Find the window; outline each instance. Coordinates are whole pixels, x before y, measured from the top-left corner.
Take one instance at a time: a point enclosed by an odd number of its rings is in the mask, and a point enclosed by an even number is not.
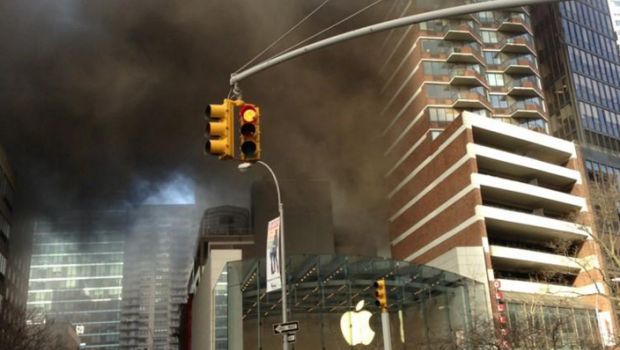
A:
[[[442,31],[444,26],[445,26],[445,21],[441,20],[438,20],[434,21],[424,22],[420,23],[420,29],[422,30],[435,31]]]
[[[449,86],[447,85],[428,84],[426,87],[426,90],[429,98],[444,98],[448,99],[452,97],[451,91]]]
[[[498,43],[498,37],[497,32],[493,31],[481,31],[482,41],[485,43]]]
[[[456,111],[450,108],[441,108],[429,107],[428,110],[429,116],[429,120],[433,127],[444,127],[454,120],[458,115]]]
[[[500,52],[496,51],[485,51],[484,54],[485,61],[487,64],[494,65],[498,65],[502,63],[502,60],[500,56]]]
[[[438,75],[447,75],[451,72],[450,71],[444,62],[430,61],[426,61],[423,63],[425,75],[426,74],[435,76]]]
[[[497,95],[491,94],[490,96],[489,94],[491,105],[495,108],[508,108],[508,104],[507,100],[506,95]]]
[[[484,11],[486,12],[480,12],[478,15],[481,22],[486,23],[490,23],[494,21],[494,16],[493,12],[489,11]]]
[[[504,79],[503,74],[499,73],[488,73],[487,76],[487,80],[490,86],[504,86]]]

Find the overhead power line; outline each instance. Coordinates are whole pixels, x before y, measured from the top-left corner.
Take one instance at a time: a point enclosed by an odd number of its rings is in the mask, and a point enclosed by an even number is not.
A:
[[[236,73],[244,69],[255,61],[265,53],[276,45],[293,31],[297,28],[317,12],[325,5],[331,0],[326,0],[318,6],[312,11],[307,15],[299,21],[288,30],[253,58],[238,69],[234,72]]]
[[[288,48],[269,58],[270,59],[279,56],[292,50],[315,38],[332,29],[349,20],[366,11],[384,0],[376,0],[376,1],[366,6],[352,14],[344,18],[330,26],[312,35],[292,46]]]

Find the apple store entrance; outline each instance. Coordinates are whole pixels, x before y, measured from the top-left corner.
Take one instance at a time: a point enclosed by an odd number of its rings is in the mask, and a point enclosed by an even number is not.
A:
[[[299,328],[295,341],[289,348],[298,350],[373,349],[383,349],[383,340],[380,310],[375,304],[374,283],[377,279],[385,278],[388,297],[392,349],[427,349],[431,343],[434,348],[452,348],[459,344],[465,331],[471,324],[473,311],[484,304],[484,289],[482,284],[459,275],[428,266],[377,258],[334,256],[306,256],[291,256],[287,260],[289,321],[299,321]],[[274,335],[273,325],[281,322],[281,291],[266,293],[265,284],[265,259],[230,262],[226,265],[214,288],[214,317],[215,349],[281,349],[281,335]]]

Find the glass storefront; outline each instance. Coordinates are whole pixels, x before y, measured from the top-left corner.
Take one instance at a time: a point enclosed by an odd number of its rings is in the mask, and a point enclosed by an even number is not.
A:
[[[479,311],[486,312],[484,287],[479,283],[461,276],[431,267],[378,258],[347,257],[341,256],[294,256],[287,259],[289,320],[299,321],[299,330],[293,349],[376,349],[383,348],[383,339],[380,310],[375,304],[373,283],[378,279],[385,278],[388,293],[391,340],[393,349],[417,349],[432,344],[453,347],[461,341],[462,336],[472,324],[472,315]],[[227,264],[214,289],[215,349],[276,349],[281,347],[282,338],[273,334],[273,325],[281,322],[281,292],[265,293],[265,259],[233,262]]]
[[[601,340],[595,310],[565,306],[543,305],[539,303],[507,302],[508,326],[513,350],[544,349],[601,349]]]

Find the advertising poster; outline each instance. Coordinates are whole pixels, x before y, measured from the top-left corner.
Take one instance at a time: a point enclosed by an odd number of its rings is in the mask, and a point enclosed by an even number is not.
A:
[[[267,234],[266,259],[267,293],[281,289],[280,259],[280,219],[279,217],[272,220],[268,223]]]

